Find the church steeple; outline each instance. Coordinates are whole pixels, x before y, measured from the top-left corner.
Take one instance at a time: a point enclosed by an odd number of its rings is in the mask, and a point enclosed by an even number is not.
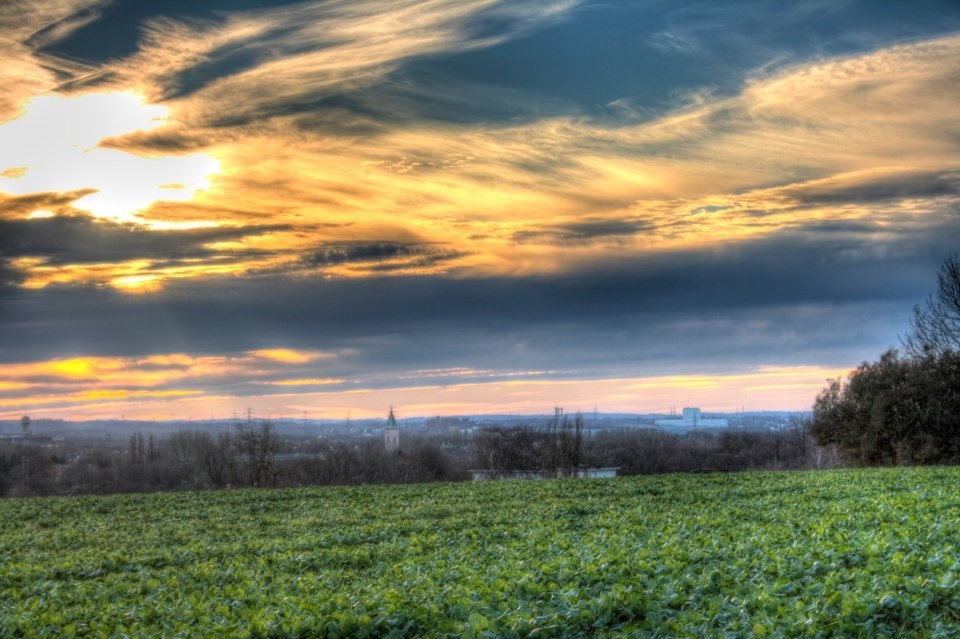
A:
[[[384,444],[387,451],[398,450],[400,446],[399,437],[399,430],[392,406],[391,406],[386,425],[384,429]]]

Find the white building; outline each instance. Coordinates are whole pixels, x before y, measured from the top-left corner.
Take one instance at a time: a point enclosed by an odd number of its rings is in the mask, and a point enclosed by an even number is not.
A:
[[[678,418],[663,419],[655,421],[656,425],[661,427],[686,430],[702,428],[727,428],[729,424],[727,418],[704,418],[699,407],[685,407],[682,411],[682,417]]]
[[[469,471],[474,481],[505,479],[539,480],[563,477],[559,470],[551,474],[545,471],[527,470],[501,471],[477,469]],[[581,466],[575,470],[574,477],[590,479],[616,478],[620,467],[589,467]]]

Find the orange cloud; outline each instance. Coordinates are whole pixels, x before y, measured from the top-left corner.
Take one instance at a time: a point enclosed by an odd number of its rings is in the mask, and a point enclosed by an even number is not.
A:
[[[90,66],[75,60],[68,60],[51,56],[37,56],[35,50],[63,39],[99,16],[95,9],[103,0],[50,0],[43,2],[28,0],[6,0],[3,7],[3,15],[0,19],[0,57],[5,61],[0,67],[0,84],[4,89],[0,94],[0,123],[20,114],[24,104],[31,97],[54,89],[66,79],[79,77],[95,72]]]
[[[277,246],[302,248],[336,238],[432,242],[442,246],[460,246],[470,236],[470,252],[427,268],[397,263],[392,271],[365,269],[363,265],[337,265],[322,269],[324,275],[347,277],[425,273],[474,274],[551,272],[603,257],[757,237],[812,220],[863,219],[876,214],[876,207],[854,201],[843,206],[806,200],[802,191],[847,181],[876,182],[918,171],[958,169],[960,157],[942,132],[953,128],[949,106],[958,96],[949,88],[960,38],[950,37],[861,55],[790,67],[768,77],[754,77],[741,95],[719,100],[703,95],[689,107],[649,123],[611,127],[585,119],[554,118],[517,126],[421,125],[414,130],[387,130],[372,140],[334,140],[323,134],[304,134],[293,119],[273,118],[270,128],[211,149],[223,168],[218,187],[198,197],[203,206],[227,208],[226,194],[242,195],[249,208],[273,212],[274,220],[293,223],[322,222],[306,234],[298,229],[269,238]],[[639,230],[558,243],[542,232],[546,225],[571,224],[586,217],[598,221],[634,220]],[[887,87],[879,104],[863,97],[882,79]],[[795,167],[801,165],[812,178],[797,182]],[[817,108],[795,109],[797,100],[811,102]],[[899,99],[910,105],[906,112],[893,106]],[[540,238],[535,243],[516,239],[524,236]],[[299,138],[295,147],[286,142],[294,134]],[[910,214],[921,215],[924,209],[913,207]]]
[[[153,391],[132,391],[117,389],[105,389],[79,393],[70,397],[75,401],[108,400],[127,400],[149,398],[155,399],[202,395],[203,391],[193,390],[175,390]]]
[[[34,117],[63,108],[92,113],[86,134],[69,130],[44,138],[54,146],[30,155],[23,144],[0,144],[0,189],[12,193],[81,190],[71,206],[135,220],[154,229],[270,222],[289,227],[266,235],[210,244],[211,259],[180,265],[130,260],[113,264],[48,264],[31,257],[12,262],[31,288],[72,283],[108,284],[130,293],[152,293],[172,279],[248,274],[271,269],[299,277],[469,276],[537,274],[579,269],[585,264],[648,252],[756,238],[815,220],[868,220],[879,208],[853,199],[841,204],[807,197],[817,189],[895,179],[916,171],[960,171],[954,106],[960,99],[955,79],[960,37],[953,35],[844,57],[824,58],[751,75],[738,95],[720,98],[704,92],[691,95],[688,103],[654,120],[602,120],[568,116],[505,124],[371,123],[347,112],[338,113],[338,128],[310,130],[297,118],[274,108],[381,82],[401,63],[417,56],[489,46],[571,11],[574,2],[524,3],[512,10],[493,2],[366,2],[319,4],[226,14],[221,22],[150,21],[138,53],[106,65],[113,79],[90,93],[67,97],[55,94],[19,103],[23,116],[0,127],[0,138],[17,139]],[[299,258],[324,243],[353,241],[423,243],[449,250],[444,260],[397,256],[376,262],[309,265]],[[182,96],[168,95],[182,75],[230,47],[248,50],[251,64]],[[51,159],[72,143],[85,152],[84,171],[37,169],[38,157]],[[470,27],[472,19],[501,11],[513,26],[497,36],[480,37]],[[933,197],[881,212],[890,216],[924,216],[937,207]],[[612,233],[557,233],[587,219],[598,225],[627,221]],[[135,176],[109,169],[119,157],[143,168]],[[376,136],[342,132],[375,124]],[[217,121],[227,105],[236,124]],[[44,209],[40,202],[23,217]]]
[[[339,384],[344,382],[344,379],[334,378],[306,378],[302,379],[291,379],[275,381],[266,383],[270,385],[281,386],[306,386],[329,385]]]
[[[249,351],[255,357],[281,363],[294,364],[306,363],[314,360],[324,355],[315,352],[307,351],[300,351],[289,349],[269,349],[263,350]]]

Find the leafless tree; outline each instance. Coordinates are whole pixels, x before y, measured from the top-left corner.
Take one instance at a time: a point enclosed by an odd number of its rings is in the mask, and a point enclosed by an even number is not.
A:
[[[237,481],[237,467],[234,447],[229,433],[219,433],[215,439],[207,433],[201,441],[198,453],[198,463],[207,481],[217,488],[225,487]]]
[[[279,472],[276,463],[276,455],[280,447],[280,442],[275,430],[273,422],[266,420],[255,426],[238,422],[235,441],[235,445],[244,478],[249,485],[259,487],[276,485]]]
[[[929,296],[925,302],[914,307],[914,316],[911,322],[911,331],[902,341],[905,351],[913,357],[939,356],[950,350],[960,351],[960,254],[954,254],[946,259],[938,274],[938,288],[936,296]]]
[[[815,444],[811,434],[811,420],[809,416],[801,414],[791,414],[787,422],[786,431],[789,441],[791,457],[804,468],[807,464],[811,451]]]
[[[515,471],[536,471],[540,465],[541,441],[540,434],[528,427],[522,426],[518,428],[494,428],[484,429],[474,437],[472,444],[472,464],[474,468],[486,470],[497,476],[503,476]]]
[[[143,465],[145,458],[145,443],[142,433],[136,432],[130,436],[128,451],[128,460],[130,464]]]
[[[577,413],[573,422],[559,410],[549,424],[543,445],[542,462],[542,472],[548,476],[575,476],[578,468],[582,462],[582,434],[584,422],[581,414]]]
[[[561,471],[564,476],[575,476],[582,461],[582,445],[583,419],[582,414],[578,412],[571,423],[568,418],[564,418],[560,434],[561,467]]]

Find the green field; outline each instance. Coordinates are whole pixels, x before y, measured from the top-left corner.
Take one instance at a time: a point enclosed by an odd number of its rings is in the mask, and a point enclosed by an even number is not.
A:
[[[960,620],[960,468],[669,476],[591,480],[231,491],[95,497],[0,500],[0,637],[38,636],[441,637],[698,637],[959,636]]]

